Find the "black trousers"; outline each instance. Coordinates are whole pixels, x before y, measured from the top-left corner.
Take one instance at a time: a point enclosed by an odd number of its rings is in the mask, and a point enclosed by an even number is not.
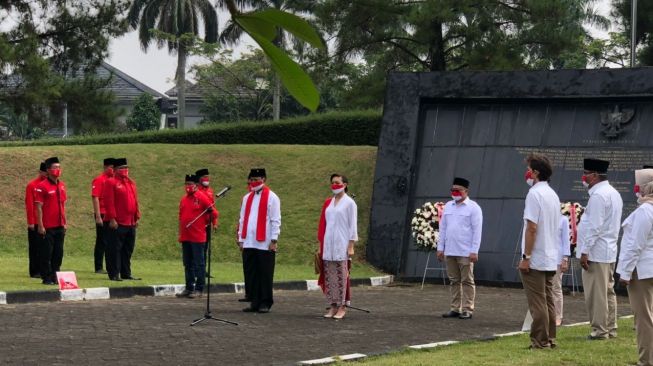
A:
[[[100,225],[96,224],[96,237],[94,251],[94,265],[95,271],[102,270],[103,268],[103,264],[106,248],[107,247],[105,237],[105,232],[104,225]]]
[[[42,238],[38,233],[38,227],[39,226],[35,225],[34,229],[28,229],[28,247],[29,269],[29,273],[30,277],[39,276],[40,272],[39,252],[41,248],[41,242]]]
[[[40,264],[40,272],[42,280],[50,280],[56,282],[56,272],[60,271],[63,258],[64,250],[65,229],[62,227],[55,227],[57,228],[46,229],[45,237],[41,241],[41,249],[39,252]]]
[[[247,256],[247,260],[244,261],[245,271],[246,292],[249,285],[248,297],[251,301],[251,307],[255,309],[262,307],[270,307],[274,304],[273,297],[273,282],[275,262],[275,257],[276,253],[272,251],[247,248],[243,250],[244,259]]]
[[[120,226],[116,229],[111,229],[105,222],[105,231],[107,247],[106,252],[106,260],[108,276],[111,278],[119,275],[124,278],[131,277],[131,259],[135,246],[136,228],[132,226]]]

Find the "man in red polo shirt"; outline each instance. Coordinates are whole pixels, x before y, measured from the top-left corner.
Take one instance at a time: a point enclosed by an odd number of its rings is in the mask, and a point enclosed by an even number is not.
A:
[[[217,217],[217,211],[213,208],[213,204],[209,198],[202,192],[198,190],[199,177],[192,175],[186,175],[185,182],[185,189],[186,193],[181,199],[179,207],[179,237],[178,241],[182,244],[182,253],[186,286],[184,291],[176,296],[181,297],[201,297],[205,283],[205,249],[207,241],[206,232],[206,225],[207,221]],[[204,214],[207,217],[200,217]]]
[[[133,277],[131,271],[131,259],[135,246],[136,230],[140,216],[136,184],[129,177],[129,169],[126,158],[114,159],[115,176],[105,181],[103,191],[103,196],[106,210],[104,220],[109,222],[108,246],[106,252],[107,271],[110,279],[115,281],[128,280],[140,280],[140,278]]]
[[[59,160],[56,156],[45,160],[45,166],[47,170],[47,178],[42,181],[36,186],[35,191],[34,200],[37,212],[38,233],[43,238],[39,255],[40,259],[40,274],[42,279],[42,283],[48,285],[57,285],[56,272],[58,272],[62,263],[64,243],[66,229],[65,204],[67,196],[64,183],[59,178],[61,174],[61,168]]]
[[[96,238],[94,250],[94,267],[96,273],[106,273],[103,269],[103,261],[106,249],[106,241],[104,237],[105,227],[108,227],[108,222],[104,220],[106,210],[104,206],[103,190],[105,181],[114,175],[113,169],[114,159],[112,158],[106,158],[103,162],[103,172],[92,181],[92,187],[91,194],[94,212],[96,227]]]
[[[208,168],[202,168],[204,169],[197,170],[195,174],[199,181],[198,190],[203,193],[208,197],[211,202],[211,204],[215,204],[214,192],[210,186],[210,176]],[[206,241],[208,242],[211,238],[211,231],[217,230],[217,215],[211,215],[211,218],[207,218],[206,223]],[[204,246],[204,253],[205,259],[207,254],[208,246]]]
[[[47,177],[45,162],[40,162],[39,175],[28,183],[26,187],[25,200],[25,205],[28,229],[28,247],[29,269],[30,278],[40,278],[39,268],[40,264],[38,258],[38,253],[40,246],[40,239],[37,230],[38,225],[37,220],[36,208],[34,202],[34,195],[36,186]]]

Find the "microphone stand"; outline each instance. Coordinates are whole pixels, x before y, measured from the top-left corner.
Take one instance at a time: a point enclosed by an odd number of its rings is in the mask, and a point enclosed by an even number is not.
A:
[[[211,274],[210,276],[211,268],[211,238],[210,235],[207,239],[206,245],[208,246],[207,251],[207,269],[206,274],[207,284],[206,289],[207,293],[206,302],[206,308],[204,316],[200,318],[194,320],[189,326],[193,326],[202,322],[206,320],[211,320],[234,325],[238,325],[238,323],[234,322],[224,319],[217,318],[212,315],[210,307],[210,294]],[[210,221],[210,213],[212,209],[215,205],[215,203],[205,209],[203,213],[196,218],[190,223],[186,226],[187,228],[195,222],[201,217],[207,213]],[[225,190],[216,195],[216,199],[224,197],[230,187],[229,187]]]

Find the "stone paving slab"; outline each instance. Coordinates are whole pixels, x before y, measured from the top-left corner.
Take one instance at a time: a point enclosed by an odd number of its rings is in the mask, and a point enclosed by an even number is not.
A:
[[[194,327],[189,326],[190,322],[204,314],[204,299],[180,299],[172,297],[138,297],[90,302],[62,302],[7,305],[0,307],[0,365],[291,365],[301,361],[355,353],[372,354],[400,349],[406,346],[451,340],[488,338],[496,334],[520,330],[527,308],[523,290],[482,287],[477,288],[476,311],[472,320],[444,319],[439,316],[448,309],[449,297],[448,287],[430,284],[421,291],[418,285],[397,284],[384,287],[358,287],[353,289],[353,305],[371,310],[371,314],[350,310],[343,321],[323,319],[324,301],[321,292],[297,291],[276,291],[274,306],[269,314],[242,313],[243,304],[236,301],[242,294],[220,294],[212,298],[214,316],[238,322],[238,326],[205,322]],[[565,322],[570,323],[587,321],[582,295],[565,297]],[[619,297],[619,315],[631,314],[626,298]]]

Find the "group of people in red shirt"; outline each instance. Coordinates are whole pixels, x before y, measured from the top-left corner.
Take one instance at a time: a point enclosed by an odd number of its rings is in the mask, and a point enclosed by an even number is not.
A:
[[[92,181],[92,196],[96,226],[95,267],[96,273],[106,273],[112,281],[120,281],[124,279],[139,280],[131,274],[131,258],[135,245],[136,230],[140,216],[136,184],[129,177],[129,167],[125,158],[106,158],[104,162],[104,172]],[[60,178],[62,169],[58,157],[51,157],[41,163],[38,177],[29,182],[26,188],[25,200],[28,231],[29,274],[32,278],[41,278],[43,285],[57,285],[56,274],[60,269],[63,259],[65,235],[67,228],[65,208],[67,197],[65,184]],[[106,272],[102,268],[102,261],[106,255]]]
[[[139,208],[137,188],[135,183],[129,176],[129,166],[126,158],[105,158],[103,164],[104,168],[102,174],[93,179],[91,194],[93,202],[94,214],[96,225],[96,240],[94,254],[94,260],[96,273],[106,273],[102,268],[102,256],[106,256],[106,272],[110,280],[114,281],[131,280],[141,280],[131,274],[131,258],[135,248],[136,232],[141,215]]]

